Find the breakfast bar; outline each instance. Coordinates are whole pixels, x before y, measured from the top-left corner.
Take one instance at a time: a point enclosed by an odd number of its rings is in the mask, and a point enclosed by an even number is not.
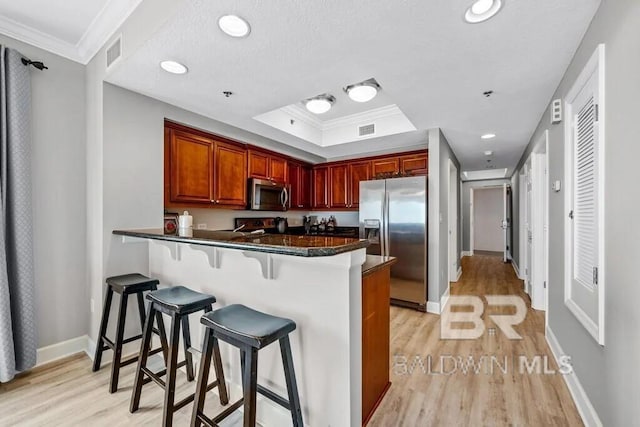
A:
[[[363,334],[363,302],[366,292],[363,277],[387,269],[394,260],[390,257],[375,257],[366,254],[367,240],[339,237],[301,236],[274,234],[256,234],[225,231],[195,230],[187,236],[167,234],[161,229],[117,230],[113,232],[124,244],[148,244],[149,275],[159,280],[162,286],[184,285],[196,291],[214,295],[218,299],[213,309],[232,304],[243,304],[257,310],[294,320],[298,327],[290,336],[305,426],[360,426],[371,410],[371,397],[367,397],[367,410],[363,409],[363,384],[367,384],[367,367],[363,365],[363,353],[368,345]],[[269,346],[260,355],[258,382],[281,394],[287,395],[278,346]],[[241,395],[239,356],[235,349],[221,342],[221,352],[224,370],[232,399]],[[258,422],[266,426],[290,425],[292,419],[286,410],[258,396]],[[192,347],[200,349],[202,333],[198,319],[191,319]],[[388,354],[388,329],[378,333],[386,336],[383,340],[375,339],[376,351]],[[382,382],[385,392],[388,385],[388,369],[384,369]],[[388,299],[377,305],[388,310]],[[379,401],[382,392],[372,400]],[[377,332],[369,328],[367,334]]]

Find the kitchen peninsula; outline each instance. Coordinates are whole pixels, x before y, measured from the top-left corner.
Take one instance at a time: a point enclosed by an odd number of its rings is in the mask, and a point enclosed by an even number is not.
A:
[[[257,235],[241,232],[194,230],[192,236],[165,235],[162,229],[117,230],[112,233],[122,238],[123,244],[148,244],[149,274],[160,281],[162,286],[185,285],[197,291],[215,294],[217,301],[215,308],[237,302],[270,314],[290,318],[296,322],[297,328],[291,337],[292,348],[305,425],[316,426],[360,426],[371,413],[389,385],[389,327],[388,323],[389,291],[389,269],[394,259],[366,255],[367,241],[341,237],[300,236],[269,234]],[[285,396],[286,390],[278,346],[271,346],[260,352],[259,382]],[[240,373],[238,352],[221,342],[222,358],[232,397],[240,395]],[[286,410],[259,396],[258,417],[263,426],[290,425],[290,416]],[[198,349],[201,344],[200,325],[196,316],[191,316],[192,344]],[[371,385],[376,385],[377,394],[371,396]],[[386,327],[381,327],[380,322],[386,318]]]

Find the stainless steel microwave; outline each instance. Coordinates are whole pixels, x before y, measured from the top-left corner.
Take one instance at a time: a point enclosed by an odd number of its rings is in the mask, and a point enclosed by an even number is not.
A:
[[[284,184],[262,179],[252,178],[249,181],[249,186],[250,202],[249,209],[253,210],[272,211],[285,211],[290,208],[289,187]]]

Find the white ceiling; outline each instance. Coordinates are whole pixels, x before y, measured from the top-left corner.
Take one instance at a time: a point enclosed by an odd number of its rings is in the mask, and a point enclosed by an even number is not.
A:
[[[506,0],[504,9],[487,23],[470,25],[461,19],[471,0],[406,0],[392,4],[385,0],[351,1],[295,1],[185,0],[173,19],[133,55],[120,62],[107,79],[113,83],[328,158],[333,158],[426,144],[426,129],[440,126],[462,164],[462,170],[484,169],[486,161],[483,150],[494,150],[493,165],[512,169],[518,160],[601,0],[547,0],[525,1]],[[251,119],[255,116],[374,76],[383,88],[380,100],[369,104],[393,101],[419,130],[410,133],[322,148]],[[49,50],[86,62],[88,54],[83,42],[93,30],[110,34],[141,0],[69,0],[52,5],[46,0],[0,0],[0,31],[45,48],[48,35],[55,40]],[[250,22],[253,30],[247,39],[233,39],[222,34],[216,25],[217,17],[231,12],[241,15]],[[183,77],[161,72],[158,61],[170,58],[184,62],[191,71]],[[359,105],[340,102],[332,115],[357,113]],[[480,141],[479,136],[490,131],[499,136],[491,141]],[[60,44],[77,49],[74,55],[64,52]],[[488,99],[482,96],[484,90],[494,90],[494,96]],[[224,89],[235,92],[229,99],[221,95]]]
[[[141,0],[65,0],[61,1],[43,0],[0,0],[0,32],[78,62],[87,63],[97,51],[137,6]]]

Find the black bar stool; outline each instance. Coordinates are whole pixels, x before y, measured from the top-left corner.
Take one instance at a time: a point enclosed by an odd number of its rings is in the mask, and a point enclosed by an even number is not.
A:
[[[298,394],[290,343],[288,334],[297,328],[292,320],[269,315],[235,303],[202,316],[201,323],[207,327],[196,389],[196,395],[191,423],[191,427],[198,427],[203,423],[209,426],[215,426],[244,404],[244,427],[254,427],[256,423],[256,404],[257,392],[291,411],[294,426],[303,427],[302,412]],[[240,348],[243,397],[211,420],[203,412],[205,397],[207,390],[206,383],[208,376],[212,349],[218,349],[218,339]],[[287,400],[257,383],[258,350],[276,341],[279,340],[288,394]]]
[[[191,346],[188,315],[203,310],[206,314],[212,310],[212,305],[216,300],[215,296],[199,293],[182,286],[175,286],[150,292],[147,297],[151,302],[147,316],[148,320],[161,312],[171,316],[171,326],[169,338],[169,348],[166,368],[157,373],[153,373],[146,365],[149,352],[149,341],[151,337],[152,326],[148,321],[144,328],[140,359],[138,365],[130,407],[132,413],[138,410],[142,388],[144,384],[153,381],[165,390],[163,414],[163,426],[168,427],[172,426],[173,413],[185,406],[194,400],[194,393],[179,402],[175,403],[175,388],[177,369],[186,365],[187,377],[188,381],[193,381],[194,377],[192,356],[189,350]],[[208,391],[218,385],[221,404],[226,405],[228,401],[228,397],[219,350],[216,346],[214,353],[216,380],[205,387]],[[185,360],[181,362],[177,361],[181,325],[183,335]],[[166,373],[166,382],[160,378]]]
[[[141,334],[124,339],[124,334],[128,297],[134,293],[137,297],[141,328],[145,323],[146,318],[143,297],[143,292],[156,290],[159,281],[137,273],[129,274],[106,278],[107,289],[96,347],[92,371],[97,372],[100,368],[103,351],[109,349],[114,350],[109,391],[113,393],[117,391],[120,368],[138,361],[139,355],[123,361],[121,360],[123,345],[141,338]],[[121,295],[118,316],[115,342],[110,340],[106,335],[112,299],[114,291]],[[162,316],[158,313],[157,320],[157,329],[152,330],[160,336],[162,347],[150,351],[149,354],[154,354],[163,351],[166,362],[167,354],[167,342]]]

